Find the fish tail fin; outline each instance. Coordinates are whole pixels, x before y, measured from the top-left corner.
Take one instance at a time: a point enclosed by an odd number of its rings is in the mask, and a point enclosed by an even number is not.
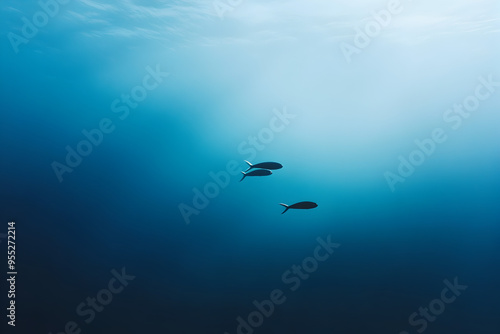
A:
[[[279,204],[285,207],[285,210],[281,213],[284,214],[289,208],[289,206],[283,203],[281,203]]]
[[[246,172],[252,168],[253,166],[249,161],[245,160],[244,160],[249,166],[247,170],[244,172]]]
[[[245,178],[247,174],[245,172],[241,171],[241,172],[243,175],[242,180],[241,178],[240,182]]]

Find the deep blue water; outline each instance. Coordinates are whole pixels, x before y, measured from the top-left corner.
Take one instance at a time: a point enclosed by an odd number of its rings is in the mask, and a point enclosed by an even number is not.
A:
[[[453,7],[427,2],[409,6],[348,63],[338,45],[352,43],[358,27],[370,20],[370,11],[386,8],[383,1],[359,6],[345,2],[243,2],[221,20],[210,1],[126,1],[122,4],[86,0],[58,5],[58,12],[27,42],[13,46],[11,33],[23,37],[23,16],[32,21],[41,5],[8,1],[1,5],[2,35],[0,145],[0,246],[6,269],[7,222],[16,221],[16,327],[7,325],[8,319],[2,314],[4,333],[315,333],[500,333],[500,225],[499,126],[500,78],[498,39],[498,3],[461,1]],[[269,176],[240,178],[246,161],[278,161],[284,166]],[[284,211],[279,203],[291,204],[302,201],[317,202],[317,209]],[[1,306],[8,307],[8,285],[2,282]],[[400,167],[400,158],[417,166]],[[116,279],[124,271],[129,279]]]

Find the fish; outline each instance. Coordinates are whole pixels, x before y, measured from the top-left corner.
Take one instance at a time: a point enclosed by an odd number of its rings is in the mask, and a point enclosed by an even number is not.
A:
[[[291,205],[283,204],[285,203],[281,203],[279,204],[285,207],[285,210],[281,213],[283,214],[289,209],[310,209],[315,208],[319,205],[315,203],[308,201],[302,201],[304,202],[299,202]]]
[[[264,176],[271,175],[272,173],[270,170],[266,169],[259,169],[247,173],[242,171],[243,176],[240,182],[247,176]]]
[[[251,169],[256,168],[271,170],[281,169],[283,167],[282,164],[275,162],[264,162],[253,165],[249,161],[245,160],[244,160],[249,166],[247,170],[245,172],[249,171]]]

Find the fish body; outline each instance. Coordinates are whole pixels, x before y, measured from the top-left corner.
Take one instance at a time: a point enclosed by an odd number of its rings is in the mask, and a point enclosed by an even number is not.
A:
[[[273,173],[269,170],[265,169],[259,169],[247,173],[245,172],[241,172],[243,175],[242,180],[241,178],[240,182],[247,176],[265,176],[270,175]]]
[[[279,204],[285,207],[285,209],[282,213],[282,214],[286,212],[289,209],[309,209],[316,208],[318,205],[316,203],[308,201],[302,201],[304,202],[299,202],[291,205],[283,204],[285,203],[281,203]]]
[[[280,169],[283,167],[282,164],[275,162],[264,162],[252,165],[249,161],[244,160],[249,166],[247,170],[245,172],[249,171],[251,169],[262,169],[273,170]]]

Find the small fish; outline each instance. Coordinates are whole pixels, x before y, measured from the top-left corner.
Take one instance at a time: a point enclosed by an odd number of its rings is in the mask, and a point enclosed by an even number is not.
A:
[[[242,171],[243,176],[240,182],[247,176],[265,176],[270,175],[273,173],[269,170],[265,169],[259,169],[247,173]]]
[[[244,160],[249,166],[249,167],[245,172],[249,171],[250,169],[257,168],[272,170],[280,169],[283,167],[282,164],[275,162],[264,162],[253,165],[248,161]]]
[[[302,201],[304,202],[300,202],[290,205],[285,204],[281,203],[279,204],[285,207],[285,210],[281,213],[283,214],[284,213],[289,209],[309,209],[316,208],[318,205],[316,203],[307,201]]]

